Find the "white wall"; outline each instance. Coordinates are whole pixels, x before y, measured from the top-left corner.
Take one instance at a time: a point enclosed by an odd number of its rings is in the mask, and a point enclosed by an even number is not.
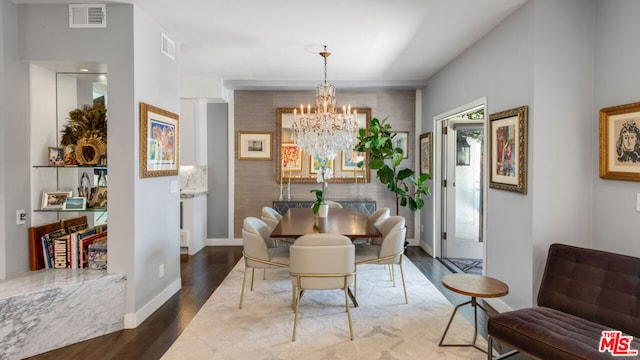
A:
[[[16,225],[15,215],[17,209],[25,209],[30,212],[29,197],[24,195],[29,193],[29,150],[28,93],[29,89],[28,80],[28,66],[18,60],[18,13],[17,6],[9,0],[0,0],[0,145],[3,154],[0,158],[0,223],[0,279],[29,270],[27,232],[30,219],[23,225]]]
[[[171,192],[171,182],[179,183],[178,176],[139,179],[139,156],[132,156],[134,167],[127,170],[129,179],[134,179],[135,191],[135,206],[133,218],[135,229],[135,253],[136,309],[140,309],[165,290],[171,288],[176,291],[180,288],[179,191]],[[139,102],[143,102],[177,114],[180,112],[179,84],[179,45],[175,61],[162,54],[159,49],[162,30],[156,23],[138,8],[134,6],[134,52],[135,100],[136,108],[134,119],[139,119]],[[139,154],[139,129],[138,120],[125,126],[131,131],[133,149],[132,154]],[[165,267],[165,277],[159,278],[159,266]]]
[[[589,124],[593,89],[593,62],[594,2],[579,0],[531,0],[431,79],[424,93],[423,132],[433,130],[433,117],[486,95],[488,114],[524,105],[528,105],[528,195],[523,195],[489,188],[487,204],[486,274],[506,282],[510,287],[510,294],[500,300],[506,308],[528,307],[534,304],[548,246],[554,241],[586,246],[591,244],[591,231],[588,225],[591,220],[591,185],[589,179],[592,169],[590,156],[593,145],[590,140],[593,129],[584,125]],[[433,212],[425,211],[422,221],[428,221]]]
[[[18,27],[21,37],[21,59],[28,61],[58,62],[85,61],[106,64],[109,78],[108,92],[109,220],[109,272],[127,274],[126,327],[137,326],[180,287],[179,262],[179,194],[170,192],[170,181],[178,181],[177,177],[139,179],[139,102],[142,101],[175,113],[179,112],[179,92],[178,64],[161,55],[159,50],[161,29],[135,6],[126,4],[107,4],[108,27],[104,29],[68,29],[68,5],[24,5],[18,5]],[[6,261],[13,259],[21,264],[14,269],[28,269],[28,258],[25,251],[24,256],[17,251],[6,252]],[[20,161],[25,165],[11,164],[11,171],[20,174],[21,167],[30,168],[29,158]],[[29,130],[27,116],[20,116],[22,131]],[[17,183],[29,183],[28,172],[16,179]],[[159,264],[165,264],[165,277],[159,277]],[[24,199],[29,190],[25,189],[17,197]],[[19,240],[26,246],[26,228],[25,233]],[[23,97],[27,102],[30,97],[26,93]],[[28,148],[23,152],[28,155]]]
[[[596,44],[595,55],[596,61],[595,100],[590,119],[592,128],[597,130],[599,125],[598,111],[602,108],[640,101],[640,68],[637,63],[640,58],[640,49],[637,45],[637,36],[640,32],[640,24],[637,17],[640,12],[640,2],[633,0],[621,0],[613,1],[599,0],[596,4]],[[600,179],[598,173],[599,162],[598,157],[598,147],[593,147],[592,152],[591,163],[594,170],[591,177],[594,184],[593,197],[593,247],[640,257],[640,212],[635,211],[636,194],[640,192],[640,182],[635,182]],[[594,144],[598,144],[598,131],[594,130],[591,139]]]

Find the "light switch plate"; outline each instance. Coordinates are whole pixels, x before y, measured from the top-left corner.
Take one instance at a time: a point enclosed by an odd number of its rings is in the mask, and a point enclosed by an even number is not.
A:
[[[171,193],[175,193],[178,192],[178,186],[177,181],[171,181]]]
[[[639,212],[640,212],[640,193],[637,193],[636,206],[636,211]]]
[[[26,211],[25,209],[21,209],[16,211],[16,223],[17,225],[21,225],[26,223]]]

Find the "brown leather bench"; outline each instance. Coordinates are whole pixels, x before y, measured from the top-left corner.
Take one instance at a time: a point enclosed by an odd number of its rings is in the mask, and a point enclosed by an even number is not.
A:
[[[640,258],[561,244],[551,244],[537,300],[538,307],[516,310],[492,316],[488,322],[488,346],[490,351],[497,342],[505,344],[517,350],[503,355],[501,359],[520,351],[536,358],[557,360],[570,359],[616,359],[611,350],[624,353],[626,338],[621,341],[610,340],[603,353],[599,350],[603,331],[621,331],[623,336],[633,336],[633,340],[625,346],[627,350],[638,350],[638,355],[621,357],[627,359],[640,359],[640,306]],[[491,351],[487,357],[492,358]]]

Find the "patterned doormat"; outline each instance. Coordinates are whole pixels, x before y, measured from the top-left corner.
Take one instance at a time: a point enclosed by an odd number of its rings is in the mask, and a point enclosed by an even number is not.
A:
[[[452,271],[456,273],[462,273],[475,274],[482,275],[483,261],[482,259],[475,259],[453,258],[445,258],[440,260]]]

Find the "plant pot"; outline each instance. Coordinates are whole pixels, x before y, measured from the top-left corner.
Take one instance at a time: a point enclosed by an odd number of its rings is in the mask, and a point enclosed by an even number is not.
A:
[[[329,206],[328,204],[321,204],[319,207],[318,213],[318,217],[326,217],[328,216],[328,212]]]

